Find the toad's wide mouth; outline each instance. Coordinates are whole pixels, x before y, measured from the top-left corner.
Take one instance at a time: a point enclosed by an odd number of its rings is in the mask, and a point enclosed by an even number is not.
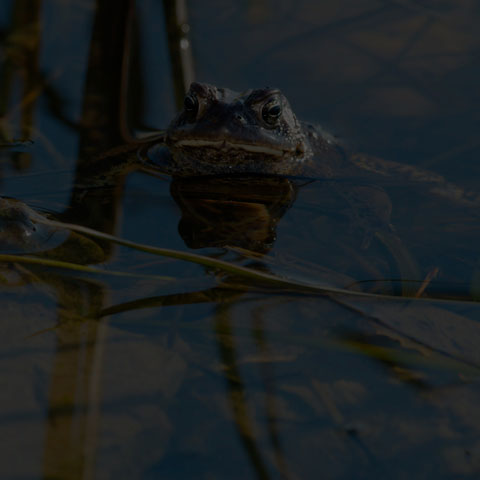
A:
[[[257,154],[281,157],[288,153],[291,153],[294,149],[288,149],[279,147],[277,148],[272,146],[237,142],[233,142],[228,140],[219,140],[197,139],[188,138],[190,139],[180,139],[172,142],[169,146],[180,149],[184,148],[188,149],[193,148],[198,148],[213,149],[227,153],[230,151],[242,151]]]

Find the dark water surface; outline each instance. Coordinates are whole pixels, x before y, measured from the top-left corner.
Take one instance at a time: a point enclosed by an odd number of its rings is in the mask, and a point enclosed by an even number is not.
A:
[[[333,295],[264,284],[207,267],[72,234],[67,230],[38,232],[23,250],[14,243],[0,252],[89,265],[100,271],[90,273],[0,257],[0,479],[268,479],[477,478],[480,474],[480,308],[476,302],[480,290],[478,209],[392,178],[383,182],[393,205],[391,220],[396,230],[383,234],[359,222],[345,198],[354,180],[334,182],[279,179],[265,185],[190,183],[138,172],[118,176],[115,185],[99,186],[91,181],[99,153],[165,127],[180,105],[187,84],[193,79],[239,90],[267,85],[282,88],[299,118],[319,123],[346,138],[353,150],[433,170],[463,188],[480,192],[479,88],[480,6],[474,0],[226,1],[187,2],[186,13],[177,5],[180,29],[175,22],[175,2],[154,0],[107,2],[88,0],[4,0],[0,7],[0,195],[21,200],[40,213],[140,243],[202,254],[302,282],[375,293],[379,296]],[[371,187],[356,184],[353,191],[372,195]],[[2,236],[11,224],[4,216],[0,228]]]

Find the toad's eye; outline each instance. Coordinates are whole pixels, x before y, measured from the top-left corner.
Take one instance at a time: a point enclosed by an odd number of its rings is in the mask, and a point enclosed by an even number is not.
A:
[[[280,117],[282,112],[282,108],[280,104],[275,100],[271,100],[264,105],[262,109],[262,117],[265,122],[269,125],[274,126],[278,121]]]
[[[184,102],[184,109],[186,113],[190,116],[195,117],[198,112],[199,105],[198,100],[195,94],[191,93],[190,93],[185,97]]]

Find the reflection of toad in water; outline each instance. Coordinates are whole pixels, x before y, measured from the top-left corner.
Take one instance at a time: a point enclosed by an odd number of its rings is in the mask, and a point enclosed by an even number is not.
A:
[[[335,177],[334,170],[345,166],[345,155],[331,136],[297,120],[286,98],[277,89],[265,88],[240,93],[206,84],[193,83],[185,99],[184,108],[168,127],[163,142],[146,146],[140,150],[140,157],[172,176],[171,193],[183,213],[178,230],[189,248],[232,246],[245,248],[260,253],[269,251],[275,239],[276,225],[295,200],[299,184],[290,175],[298,175],[325,178]],[[368,204],[369,218],[373,215],[369,200],[373,196],[363,194],[360,203],[352,200],[356,189],[348,192],[340,186],[335,191],[344,192],[343,199],[352,209],[352,221],[357,224],[360,211]],[[314,152],[320,155],[322,161],[312,170]],[[382,219],[382,224],[388,224],[388,218]]]
[[[183,213],[179,226],[179,232],[188,247],[192,248],[213,247],[239,247],[265,254],[272,246],[275,240],[276,225],[295,200],[297,188],[288,178],[255,176],[242,176],[232,177],[174,178],[171,184],[171,193]]]

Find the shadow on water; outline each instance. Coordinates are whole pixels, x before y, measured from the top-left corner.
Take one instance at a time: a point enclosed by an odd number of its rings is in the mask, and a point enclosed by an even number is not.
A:
[[[13,3],[12,20],[8,33],[4,31],[5,42],[9,47],[7,56],[3,62],[0,77],[0,114],[2,118],[0,125],[0,138],[2,142],[12,142],[13,138],[9,123],[14,119],[10,118],[18,111],[20,117],[19,121],[18,138],[22,140],[32,139],[34,126],[34,114],[36,103],[41,92],[47,82],[42,77],[39,71],[38,61],[41,32],[41,26],[40,13],[42,4],[41,0],[37,0],[33,2],[26,2],[18,1]],[[27,169],[30,164],[30,155],[26,152],[15,152],[11,158],[14,168],[21,170]],[[7,103],[14,97],[16,104],[13,110]],[[22,90],[18,99],[16,88],[20,83]]]
[[[94,478],[94,463],[100,417],[101,399],[101,372],[102,354],[106,326],[100,322],[86,322],[82,328],[59,328],[56,332],[57,345],[51,374],[48,401],[47,427],[45,441],[44,478]],[[122,142],[122,122],[125,116],[121,109],[122,88],[125,81],[124,65],[126,61],[128,31],[131,26],[134,2],[130,0],[121,0],[113,12],[107,3],[100,1],[96,4],[83,98],[83,105],[80,123],[79,150],[75,185],[86,183],[81,174],[87,170],[85,164],[95,155]],[[124,178],[118,177],[118,185],[103,192],[101,196],[74,189],[71,205],[64,216],[109,233],[115,231],[119,206],[122,195]],[[72,314],[90,316],[100,309],[105,301],[105,290],[97,284],[86,282],[66,284],[61,281],[61,287],[57,289],[58,301],[69,313],[66,318],[60,314],[58,318],[59,326],[66,322]],[[79,195],[83,201],[78,201]]]
[[[278,177],[172,179],[163,183],[159,175],[136,177],[138,146],[161,139],[132,139],[130,117],[141,117],[149,68],[143,71],[138,4],[133,0],[122,0],[114,7],[100,0],[94,4],[88,53],[78,122],[66,114],[68,109],[40,65],[45,2],[13,1],[10,25],[3,30],[5,56],[0,77],[1,142],[10,147],[1,154],[11,162],[4,170],[30,170],[35,158],[22,141],[36,138],[37,113],[45,100],[52,118],[77,136],[77,156],[68,205],[54,213],[26,209],[13,199],[2,199],[0,241],[9,224],[17,225],[16,239],[28,237],[28,257],[102,267],[102,273],[10,262],[3,265],[1,274],[6,346],[0,355],[12,394],[0,415],[13,448],[32,458],[31,467],[7,452],[1,460],[11,478],[320,478],[402,478],[404,474],[417,478],[473,478],[478,472],[480,421],[477,416],[480,330],[475,292],[479,277],[474,241],[479,233],[468,214],[460,208],[445,207],[441,218],[427,216],[434,211],[424,193],[412,193],[394,212],[395,227],[371,214],[372,209],[385,210],[382,189],[352,183]],[[412,2],[382,2],[319,26],[314,24],[307,5],[290,6],[290,16],[301,15],[302,32],[277,38],[244,58],[245,49],[237,50],[238,64],[271,59],[298,44],[331,37],[337,40],[357,25],[401,10],[401,20],[410,17]],[[200,11],[187,12],[186,0],[164,1],[162,29],[171,64],[164,66],[178,108],[197,71],[193,56],[198,40],[187,18],[199,21]],[[179,266],[173,259],[129,251],[107,239],[71,230],[48,229],[51,217],[113,235],[122,230],[122,217],[132,222],[140,238],[154,230],[157,243],[203,250],[205,258],[222,260],[244,269],[233,273],[211,264]],[[434,94],[397,68],[421,37],[438,23],[435,15],[420,19],[394,55],[386,58],[348,37],[341,41],[379,67],[336,99],[341,106],[384,77],[394,74],[430,98]],[[276,14],[268,2],[249,2],[246,15],[251,21],[245,42],[257,34],[252,25]],[[218,24],[237,21],[240,7],[219,11]],[[145,210],[150,212],[143,232],[140,226]],[[279,286],[267,282],[273,277],[286,281]],[[437,466],[424,460],[442,457]],[[44,235],[37,246],[33,232]],[[144,7],[154,9],[153,2],[143,0]]]

